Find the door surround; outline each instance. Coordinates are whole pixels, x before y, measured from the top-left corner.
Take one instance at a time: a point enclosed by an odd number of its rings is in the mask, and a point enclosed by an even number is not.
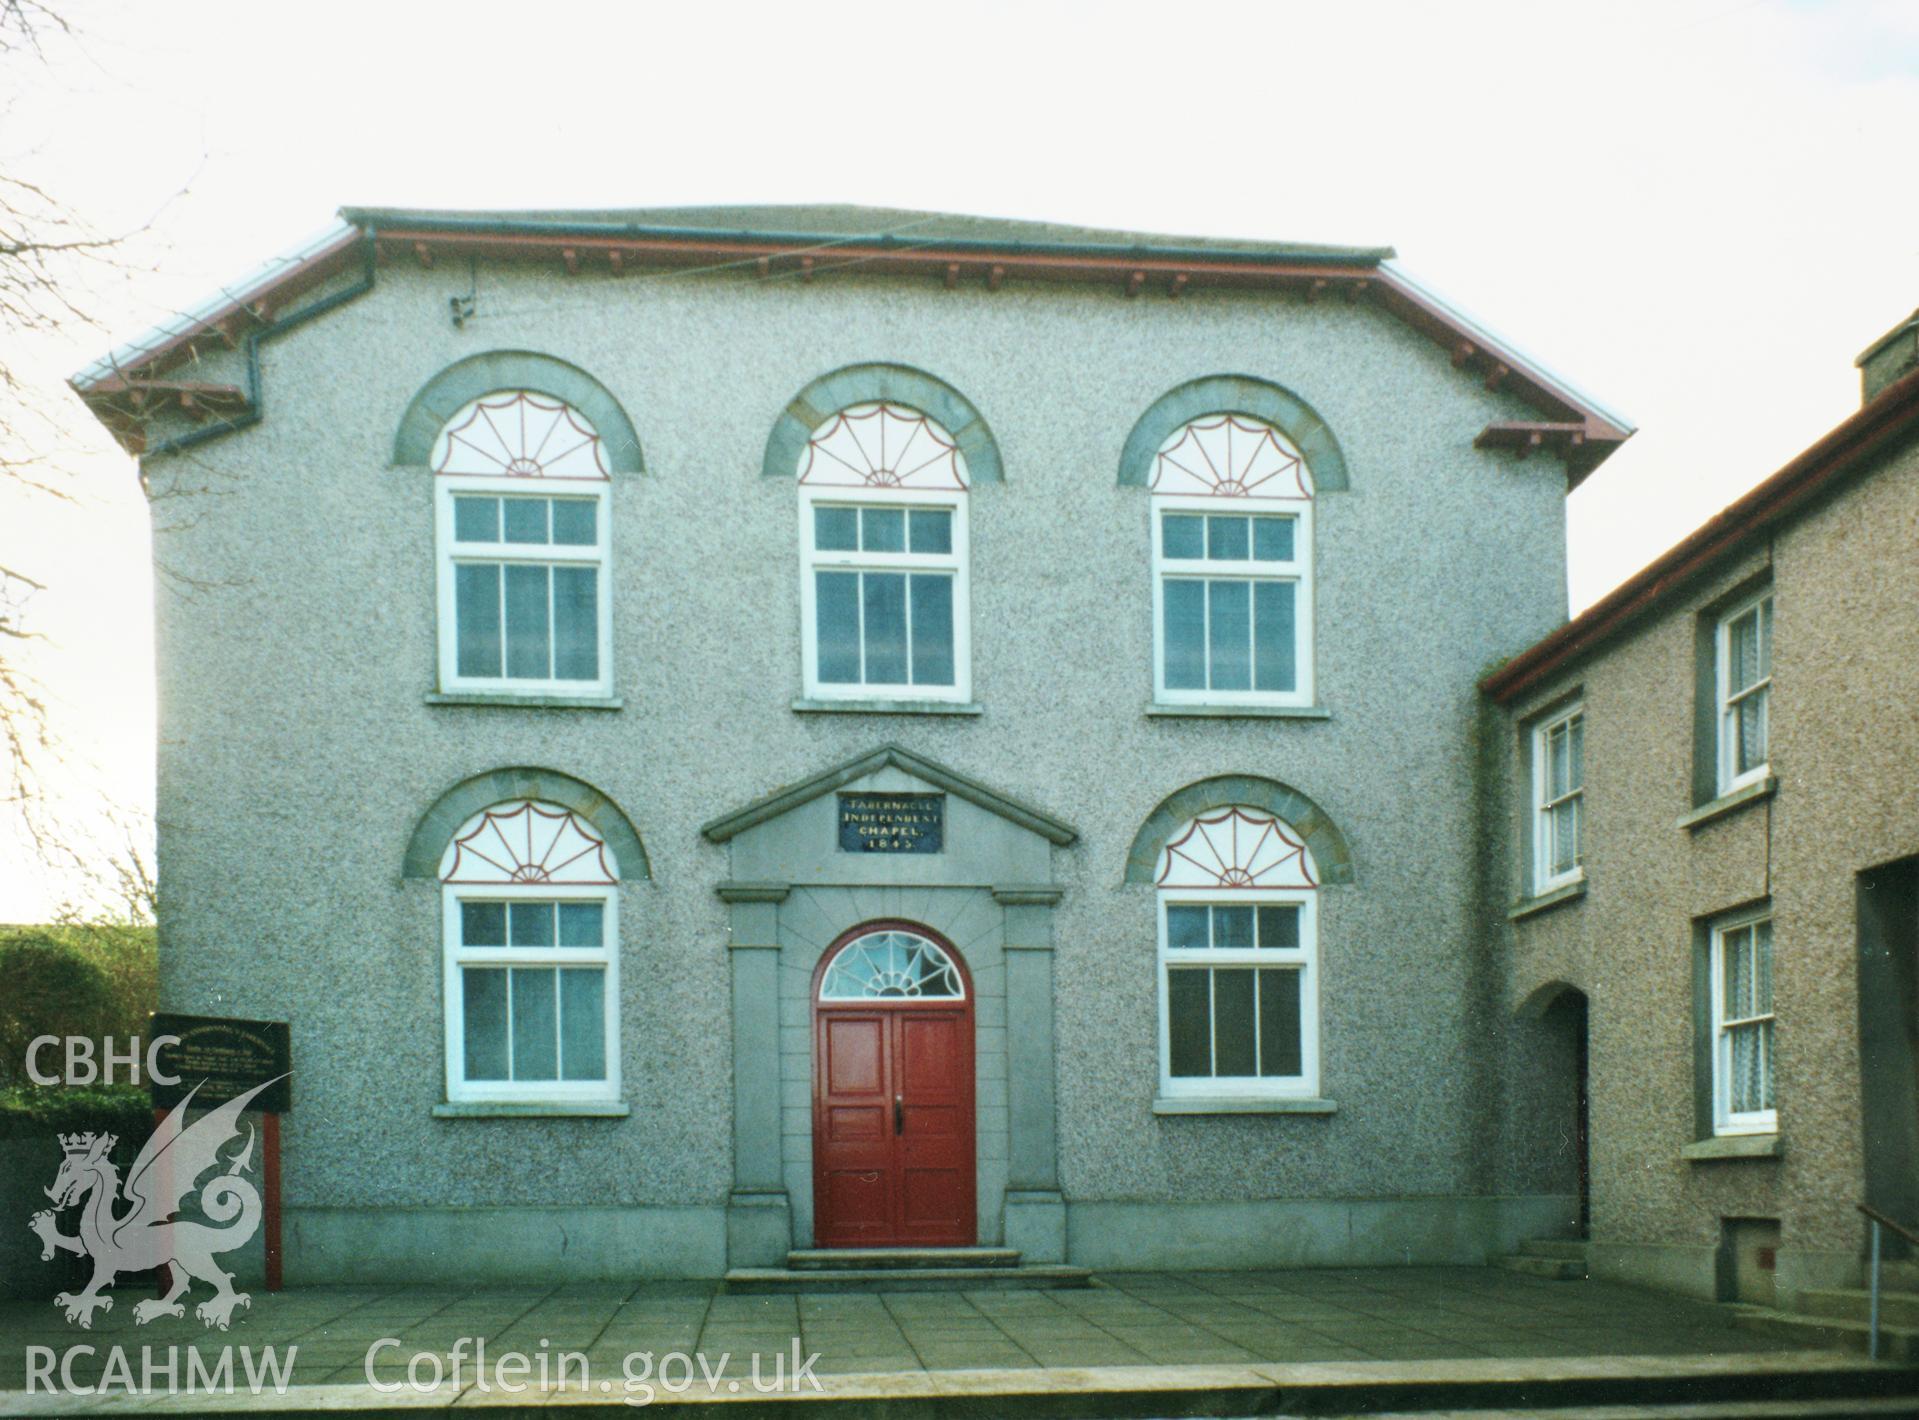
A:
[[[951,941],[925,923],[899,918],[867,919],[841,933],[819,956],[811,979],[813,1225],[817,1247],[970,1246],[978,1240],[978,1164],[975,1067],[976,991],[967,961]],[[890,932],[917,939],[939,951],[956,979],[958,995],[877,994],[826,999],[827,976],[849,947]],[[859,1053],[853,1071],[875,1070],[868,1087],[837,1085],[836,1041]],[[854,1164],[853,1177],[878,1185],[873,1196],[836,1186]],[[877,1226],[857,1220],[877,1208],[885,1215]],[[932,1068],[922,1074],[915,1059]]]
[[[811,983],[823,949],[849,923],[891,918],[921,923],[961,949],[974,986],[978,1236],[981,1243],[1019,1249],[1030,1262],[1066,1260],[1066,1205],[1059,1189],[1055,1098],[1053,918],[1063,890],[1055,883],[1054,856],[1078,839],[1071,825],[898,745],[884,745],[779,789],[702,826],[702,836],[727,850],[727,876],[713,886],[725,909],[732,1020],[732,1184],[726,1202],[727,1258],[733,1268],[782,1266],[790,1249],[813,1246]],[[943,794],[946,830],[938,851],[868,852],[842,848],[841,791]]]

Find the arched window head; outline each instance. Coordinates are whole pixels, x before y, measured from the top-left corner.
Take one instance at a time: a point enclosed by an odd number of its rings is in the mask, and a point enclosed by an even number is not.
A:
[[[1304,460],[1283,434],[1271,425],[1244,415],[1221,413],[1198,418],[1175,430],[1156,453],[1150,484],[1151,492],[1161,495],[1300,500],[1312,497],[1310,479]]]
[[[562,401],[527,390],[505,390],[489,393],[467,403],[443,425],[430,453],[429,464],[434,474],[485,477],[606,479],[609,475],[600,435],[584,415]]]
[[[505,390],[474,398],[444,424],[433,445],[439,604],[439,690],[443,693],[586,699],[610,698],[609,479],[600,437],[586,418],[566,403],[525,390]]]
[[[805,693],[808,701],[964,702],[970,699],[968,488],[965,460],[952,436],[937,422],[907,405],[872,402],[851,405],[828,418],[813,433],[799,459],[799,486]]]
[[[1285,436],[1269,424],[1239,414],[1217,413],[1191,420],[1165,439],[1155,458],[1150,483],[1153,507],[1155,626],[1155,700],[1168,707],[1200,705],[1302,708],[1313,706],[1312,482],[1304,462]]]
[[[473,816],[453,835],[441,860],[447,1092],[452,1102],[612,1103],[618,1099],[618,866],[610,849],[590,823],[559,805],[524,799],[492,806]]]
[[[893,927],[864,933],[843,945],[824,969],[820,982],[819,999],[824,1002],[891,1000],[962,1000],[965,996],[964,980],[958,968],[942,946],[918,933]]]
[[[444,884],[552,884],[616,886],[619,868],[611,851],[594,827],[562,806],[525,800],[491,807],[471,817],[451,839],[442,859],[440,878]]]
[[[850,406],[833,416],[812,433],[800,460],[799,483],[813,487],[892,488],[911,490],[965,491],[968,486],[965,461],[953,436],[932,418],[910,407],[893,403],[873,402]]]
[[[1159,951],[1161,1094],[1170,1101],[1233,1098],[1305,1099],[1317,1097],[1319,1086],[1317,946],[1318,881],[1310,852],[1297,832],[1270,813],[1243,805],[1200,814],[1171,837],[1161,854],[1156,880]]]
[[[1313,889],[1319,885],[1309,850],[1285,823],[1259,809],[1234,806],[1193,819],[1168,844],[1162,853],[1155,884],[1164,888]]]

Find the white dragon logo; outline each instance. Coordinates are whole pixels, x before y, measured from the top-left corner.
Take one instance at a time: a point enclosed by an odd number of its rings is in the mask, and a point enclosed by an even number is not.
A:
[[[240,1176],[251,1167],[254,1139],[249,1125],[246,1144],[198,1194],[199,1209],[215,1226],[174,1216],[203,1174],[220,1163],[219,1150],[239,1135],[238,1115],[270,1081],[218,1106],[190,1125],[182,1124],[198,1085],[159,1124],[132,1164],[123,1193],[132,1206],[118,1217],[113,1209],[123,1190],[109,1155],[116,1136],[86,1133],[60,1137],[65,1156],[52,1187],[44,1190],[55,1206],[34,1214],[28,1226],[43,1242],[42,1261],[51,1259],[57,1249],[91,1257],[95,1268],[91,1280],[79,1294],[62,1292],[53,1299],[69,1321],[91,1328],[94,1310],[111,1311],[112,1297],[102,1294],[118,1274],[169,1266],[171,1282],[165,1297],[140,1301],[133,1310],[136,1324],[185,1314],[180,1297],[194,1278],[213,1286],[214,1295],[197,1306],[194,1314],[208,1326],[227,1330],[235,1306],[250,1306],[251,1296],[232,1289],[232,1276],[217,1266],[214,1254],[238,1248],[252,1237],[261,1219],[261,1200],[252,1183]],[[55,1212],[85,1199],[77,1236],[56,1231]]]

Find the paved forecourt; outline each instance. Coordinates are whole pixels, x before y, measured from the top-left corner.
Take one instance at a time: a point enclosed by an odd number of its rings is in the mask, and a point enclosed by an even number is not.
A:
[[[164,1390],[168,1348],[177,1346],[175,1391],[188,1387],[186,1346],[207,1374],[229,1344],[237,1395],[135,1400],[170,1410],[298,1409],[300,1387],[325,1386],[325,1408],[383,1410],[447,1404],[536,1404],[555,1399],[685,1401],[770,1396],[774,1388],[816,1396],[810,1376],[843,1400],[962,1394],[1164,1393],[1169,1414],[1201,1399],[1346,1376],[1393,1383],[1436,1377],[1509,1381],[1529,1375],[1625,1377],[1676,1368],[1725,1377],[1785,1367],[1851,1366],[1853,1361],[1789,1353],[1781,1343],[1735,1327],[1728,1309],[1602,1282],[1554,1283],[1479,1267],[1266,1272],[1101,1274],[1087,1290],[737,1296],[695,1281],[546,1287],[347,1287],[258,1292],[227,1333],[209,1331],[190,1317],[135,1326],[132,1305],[148,1293],[123,1290],[90,1332],[67,1325],[49,1302],[0,1302],[0,1416],[74,1414],[127,1405],[128,1383],[112,1370],[116,1349],[137,1390],[143,1363],[161,1366],[156,1385]],[[270,1346],[295,1394],[258,1400],[246,1393],[247,1347],[255,1361]],[[30,1362],[97,1394],[26,1394]]]

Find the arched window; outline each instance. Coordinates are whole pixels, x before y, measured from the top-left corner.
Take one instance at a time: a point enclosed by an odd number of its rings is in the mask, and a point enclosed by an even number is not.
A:
[[[1237,806],[1211,811],[1189,821],[1163,848],[1156,877],[1159,945],[1161,1094],[1169,1098],[1211,1096],[1312,1098],[1318,1094],[1317,875],[1310,851],[1291,827],[1260,809]]]
[[[846,407],[816,428],[801,455],[799,470],[805,694],[811,699],[967,701],[971,695],[966,461],[952,435],[931,417],[902,404],[873,402]]]
[[[613,1102],[619,1094],[619,1058],[617,1020],[618,865],[602,836],[580,816],[556,804],[523,800],[488,807],[462,824],[444,851],[439,871],[443,897],[447,1089],[450,1102]]]
[[[960,971],[942,947],[922,934],[896,928],[888,928],[866,933],[845,944],[826,967],[820,980],[819,997],[822,1002],[835,1002],[898,999],[913,1000],[964,1000],[966,987]]]
[[[502,390],[471,400],[443,424],[429,460],[434,475],[439,566],[440,690],[590,697],[610,696],[610,624],[607,589],[609,479],[601,438],[584,414],[564,403],[529,390]]]
[[[1216,412],[1187,422],[1168,436],[1155,455],[1150,482],[1153,506],[1156,700],[1166,704],[1305,706],[1312,704],[1312,482],[1303,458],[1282,432],[1268,423],[1240,414]]]

